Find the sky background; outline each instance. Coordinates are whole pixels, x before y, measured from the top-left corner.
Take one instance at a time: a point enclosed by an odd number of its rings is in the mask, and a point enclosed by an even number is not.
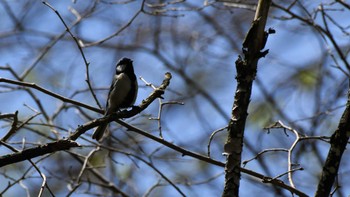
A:
[[[116,61],[124,56],[133,59],[136,75],[157,86],[161,84],[165,71],[173,74],[169,91],[164,94],[164,101],[182,101],[185,105],[169,105],[164,108],[162,122],[164,139],[182,147],[206,155],[209,138],[212,132],[227,125],[230,116],[236,84],[234,63],[240,54],[241,44],[255,12],[244,9],[225,8],[221,5],[203,7],[202,1],[189,1],[185,3],[167,5],[159,9],[167,9],[163,17],[142,13],[120,34],[98,45],[82,48],[90,66],[90,78],[99,102],[104,106]],[[313,29],[296,20],[280,20],[281,16],[289,16],[273,7],[266,28],[273,27],[277,33],[270,36],[265,47],[270,53],[259,61],[257,77],[258,82],[254,84],[245,136],[246,142],[260,151],[267,148],[290,147],[295,137],[290,132],[288,137],[281,129],[273,130],[268,134],[263,128],[280,119],[305,135],[329,136],[335,130],[345,106],[347,85],[345,75],[335,67],[330,54],[335,52],[328,39],[324,39]],[[3,1],[0,6],[0,67],[9,66],[20,75],[28,68],[54,39],[66,30],[55,13],[39,1]],[[35,83],[56,93],[93,106],[98,107],[87,89],[85,64],[76,45],[67,32],[64,37],[58,40],[23,81]],[[216,196],[222,192],[224,180],[223,168],[204,164],[189,157],[185,157],[144,137],[124,131],[113,134],[128,143],[131,136],[140,141],[139,145],[122,149],[130,152],[139,146],[149,155],[158,148],[156,164],[158,168],[173,180],[205,183],[189,187],[179,184],[187,196]],[[140,1],[122,4],[111,4],[118,1],[103,1],[97,3],[92,13],[70,30],[86,44],[100,40],[116,32],[130,20],[140,8]],[[310,195],[315,191],[322,165],[313,149],[303,143],[296,147],[297,161],[304,169],[295,173],[295,182],[298,189]],[[132,181],[127,183],[137,185],[137,195],[142,195],[160,179],[147,165],[140,163],[137,168],[130,159],[122,155],[117,155],[123,165],[118,165],[117,176],[112,176],[108,166],[102,170],[112,182],[118,182],[118,176],[128,180],[128,173],[132,175]],[[17,110],[22,120],[35,114],[30,108],[37,109],[36,103],[24,90],[10,91],[8,87],[1,86],[0,113],[12,113]],[[285,153],[270,153],[263,156],[264,165],[256,161],[248,163],[247,168],[272,177],[287,171],[287,157]],[[66,137],[80,125],[90,121],[75,108],[70,108],[60,114],[54,122],[65,130],[57,129],[60,137]],[[91,1],[48,1],[61,15],[69,27],[77,19],[68,9],[72,8],[82,15],[93,7]],[[143,113],[125,121],[158,136],[157,122],[148,119],[157,115],[159,104],[156,100]],[[70,165],[80,169],[67,153],[59,153],[51,156],[38,165],[46,172],[68,171]],[[253,181],[251,177],[243,175],[240,190],[241,196],[249,196],[253,193],[263,192],[268,196],[275,196],[269,185]],[[23,129],[10,141],[14,146],[21,148],[21,140],[28,142],[25,147],[46,142],[46,139]],[[215,136],[211,146],[211,158],[224,162],[225,158],[221,155],[226,136],[224,131]],[[63,102],[33,90],[36,96],[40,98],[47,113],[52,115]],[[338,11],[341,5],[328,5],[336,11],[328,13],[341,25],[349,25],[349,11]],[[33,196],[37,193],[42,180],[32,169],[29,178],[23,181]],[[349,45],[349,37],[335,27],[331,26],[335,38],[345,52]],[[223,113],[218,110],[196,89],[184,80],[184,75],[189,77],[216,102]],[[151,196],[180,196],[174,188],[167,186],[154,191]],[[137,105],[153,91],[139,79],[139,91]],[[29,165],[27,161],[4,170],[19,178],[24,172],[16,169]],[[328,144],[318,141],[315,145],[321,158],[325,158],[328,151]],[[86,147],[76,151],[87,156],[91,148],[91,142],[82,138],[77,141]],[[25,189],[18,185],[11,188],[4,196],[18,194],[25,195]],[[265,89],[277,102],[276,108],[270,107],[261,89]],[[245,146],[243,160],[253,158],[257,153]],[[340,172],[340,179],[346,183],[350,168],[344,167]],[[74,196],[90,196],[85,191],[89,188],[86,183]],[[1,122],[0,137],[9,129],[8,122]],[[307,2],[304,6],[310,10],[316,9],[319,2]],[[0,69],[0,77],[15,79],[9,72]],[[47,121],[39,114],[31,122],[40,123]],[[102,116],[91,111],[83,110],[92,118],[98,118]],[[55,169],[56,162],[63,162],[66,169]],[[346,149],[343,160],[344,166],[348,163],[349,153]],[[342,194],[350,195],[350,188],[343,186]],[[67,195],[67,188],[62,187],[59,191],[62,196]],[[158,39],[158,55],[149,50],[155,47]],[[1,155],[12,152],[0,146]],[[146,7],[146,12],[154,12],[156,8]],[[0,182],[9,181],[6,177],[0,175]],[[93,131],[89,131],[83,136],[89,138]],[[293,11],[301,13],[300,7],[296,6]],[[278,107],[287,118],[276,112]],[[15,17],[20,21],[20,26],[16,26]],[[86,91],[72,96],[78,90]],[[317,15],[315,22],[322,23]],[[204,180],[219,175],[211,181]],[[322,84],[317,80],[322,75]],[[44,127],[35,127],[44,132]],[[113,122],[112,128],[119,127]],[[281,177],[283,181],[287,182],[286,177]],[[168,66],[164,60],[175,67]],[[52,182],[58,178],[53,176]],[[0,191],[7,186],[2,185]]]

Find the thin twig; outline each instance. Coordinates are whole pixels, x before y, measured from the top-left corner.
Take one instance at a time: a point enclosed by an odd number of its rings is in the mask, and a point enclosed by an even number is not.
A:
[[[143,0],[141,4],[140,8],[131,18],[127,23],[114,33],[111,35],[98,41],[93,42],[89,43],[83,44],[83,47],[88,47],[97,45],[101,44],[110,39],[118,35],[131,25],[136,18],[143,12],[143,8],[144,6],[145,0]]]
[[[282,128],[286,129],[294,133],[295,137],[295,139],[291,147],[289,148],[288,153],[288,177],[290,184],[294,189],[295,187],[293,180],[292,175],[293,170],[294,170],[292,166],[293,166],[292,159],[292,153],[294,149],[298,143],[300,139],[300,136],[298,132],[294,129],[285,125],[284,124],[282,121],[278,121],[278,122]]]
[[[43,179],[43,183],[42,183],[40,191],[38,196],[41,196],[44,188],[46,185],[46,187],[51,195],[51,196],[55,196],[50,188],[47,184],[46,180],[46,176],[42,173],[35,163],[30,159],[27,160],[31,163],[31,164],[36,170],[42,178]],[[21,152],[15,148],[7,144],[2,141],[0,141],[0,144],[4,146],[12,151],[16,153],[21,154]],[[2,166],[2,162],[0,162],[0,167]],[[25,176],[24,174],[27,174],[25,173],[23,174],[23,178]],[[29,173],[29,170],[28,171]]]
[[[70,30],[70,29],[65,22],[58,11],[52,6],[48,3],[44,1],[42,3],[47,6],[52,10],[55,12],[55,13],[59,18],[65,27],[67,32],[68,32],[75,42],[78,47],[79,50],[84,61],[86,69],[86,80],[85,80],[87,83],[91,93],[96,103],[100,109],[102,108],[93,90],[92,86],[90,82],[89,68],[90,62],[88,62],[86,58],[82,48],[80,44],[82,42],[79,42],[77,38]],[[81,16],[77,17],[77,21],[78,21],[82,18],[80,17]]]
[[[42,92],[48,95],[58,99],[64,102],[70,103],[87,109],[100,113],[103,113],[103,110],[99,109],[83,103],[76,101],[60,95],[44,88],[35,84],[36,83],[32,83],[17,81],[0,77],[0,83],[3,82],[11,84],[13,84],[28,87],[33,88]]]
[[[11,128],[7,133],[1,140],[1,141],[5,142],[8,138],[10,136],[14,133],[15,133],[17,129],[18,119],[18,111],[16,111],[13,115],[13,119],[14,119],[12,123]]]
[[[220,132],[228,128],[227,127],[226,125],[225,127],[217,129],[218,130],[213,131],[209,138],[209,141],[207,147],[207,154],[210,159],[210,151],[211,143],[215,135]]]
[[[77,184],[78,186],[81,182],[81,178],[86,168],[90,158],[92,157],[95,152],[100,151],[98,150],[100,149],[98,145],[96,148],[92,149],[88,155],[86,157],[84,161],[78,176],[77,179]]]
[[[270,149],[265,149],[254,156],[253,158],[243,161],[242,164],[244,166],[251,161],[257,159],[265,153],[270,152],[287,152],[288,154],[288,149],[282,148],[272,148]]]

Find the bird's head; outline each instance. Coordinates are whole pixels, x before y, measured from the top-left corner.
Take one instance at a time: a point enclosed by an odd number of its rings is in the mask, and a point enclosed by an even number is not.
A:
[[[127,58],[123,57],[125,58],[120,59],[117,64],[116,67],[116,74],[123,73],[134,73],[133,65],[132,63],[133,61],[131,59]]]

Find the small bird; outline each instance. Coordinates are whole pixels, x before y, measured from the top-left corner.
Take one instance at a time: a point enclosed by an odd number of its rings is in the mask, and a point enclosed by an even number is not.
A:
[[[108,96],[106,104],[105,116],[116,112],[122,108],[127,108],[132,106],[135,102],[137,95],[138,89],[138,85],[133,66],[133,60],[124,57],[117,62],[116,68],[116,72],[113,78],[112,83],[110,87]],[[97,140],[97,142],[101,140],[108,125],[109,124],[103,124],[98,126],[94,132],[92,138]]]

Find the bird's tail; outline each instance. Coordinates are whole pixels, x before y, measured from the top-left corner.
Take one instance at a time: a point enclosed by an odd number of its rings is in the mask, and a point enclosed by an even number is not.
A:
[[[92,136],[92,138],[98,140],[96,141],[100,141],[101,140],[108,125],[109,124],[103,124],[99,126],[98,126],[94,132]]]

